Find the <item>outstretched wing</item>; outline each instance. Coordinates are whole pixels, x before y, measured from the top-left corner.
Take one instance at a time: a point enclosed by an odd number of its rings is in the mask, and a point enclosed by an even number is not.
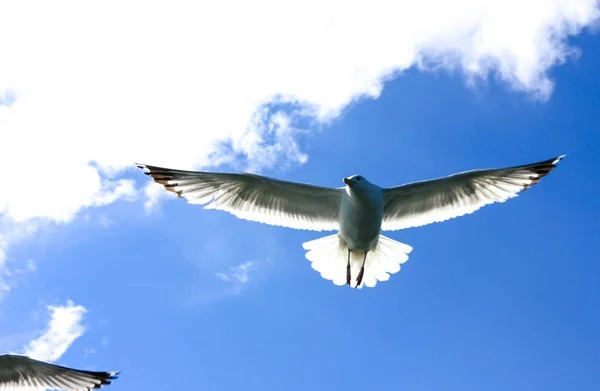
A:
[[[191,203],[204,204],[211,202],[204,208],[223,210],[243,219],[284,227],[318,231],[339,229],[339,212],[341,197],[341,190],[279,180],[251,174],[214,173],[178,170],[137,164],[141,168],[157,182],[165,186],[167,190],[174,192],[180,197],[185,197]]]
[[[396,230],[439,222],[474,212],[485,205],[497,202],[503,202],[534,185],[543,177],[547,175],[565,155],[556,158],[532,164],[506,168],[469,171],[437,179],[411,183],[397,187],[384,189],[384,206],[382,230]]]
[[[118,372],[99,372],[85,371],[68,368],[55,365],[32,359],[26,356],[10,355],[0,355],[0,390],[8,390],[43,389],[49,389],[71,391],[83,391],[100,388],[105,385],[111,384],[111,381],[117,378]]]

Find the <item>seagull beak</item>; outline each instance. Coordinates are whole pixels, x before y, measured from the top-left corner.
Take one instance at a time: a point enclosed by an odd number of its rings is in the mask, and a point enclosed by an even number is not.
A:
[[[351,185],[352,182],[347,178],[343,178],[343,182],[347,185]]]

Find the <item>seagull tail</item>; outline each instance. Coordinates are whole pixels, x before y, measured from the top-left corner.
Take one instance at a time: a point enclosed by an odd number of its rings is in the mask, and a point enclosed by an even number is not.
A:
[[[312,268],[319,272],[323,278],[331,281],[339,286],[347,284],[348,247],[338,234],[334,234],[303,243],[303,248],[308,251],[305,256],[311,263]],[[368,287],[374,287],[378,281],[387,281],[391,274],[397,273],[400,269],[400,265],[408,260],[408,254],[412,251],[412,247],[381,235],[374,249],[368,252],[365,264],[365,268],[362,284],[357,288]],[[351,252],[350,264],[351,270],[350,286],[356,288],[356,280],[362,264],[364,252]]]

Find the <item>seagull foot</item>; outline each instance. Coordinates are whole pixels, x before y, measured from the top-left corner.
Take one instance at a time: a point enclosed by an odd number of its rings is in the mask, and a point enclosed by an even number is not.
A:
[[[357,277],[356,281],[357,283],[356,288],[357,288],[361,285],[364,273],[364,265],[363,265]]]
[[[351,252],[352,251],[348,250],[348,254],[347,269],[346,278],[346,282],[348,286],[351,286],[351,269],[350,262]]]
[[[365,268],[365,264],[368,251],[365,251],[364,256],[362,263],[361,268],[356,280],[357,281],[356,288],[358,288],[362,283]]]
[[[346,279],[347,285],[349,285],[350,287],[351,281],[351,272],[350,265],[348,262],[347,268],[347,272]]]

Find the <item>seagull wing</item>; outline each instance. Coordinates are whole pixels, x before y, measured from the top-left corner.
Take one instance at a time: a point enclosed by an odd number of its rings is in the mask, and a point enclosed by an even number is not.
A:
[[[283,181],[252,174],[215,173],[177,170],[137,164],[158,183],[164,185],[167,190],[174,192],[180,197],[185,197],[191,203],[203,204],[210,203],[204,208],[223,210],[243,219],[284,227],[318,231],[339,229],[339,213],[341,198],[341,189],[327,188],[306,184]]]
[[[471,213],[488,204],[496,202],[503,202],[534,185],[543,177],[547,175],[565,155],[537,163],[506,168],[468,171],[437,179],[411,183],[396,187],[384,189],[384,206],[382,230],[396,230],[439,222]]]
[[[19,390],[40,389],[44,390],[49,389],[71,391],[83,391],[100,388],[104,385],[111,384],[111,381],[117,378],[118,372],[95,372],[78,370],[55,365],[35,360],[25,356],[11,355],[0,355],[0,390],[15,391]]]

